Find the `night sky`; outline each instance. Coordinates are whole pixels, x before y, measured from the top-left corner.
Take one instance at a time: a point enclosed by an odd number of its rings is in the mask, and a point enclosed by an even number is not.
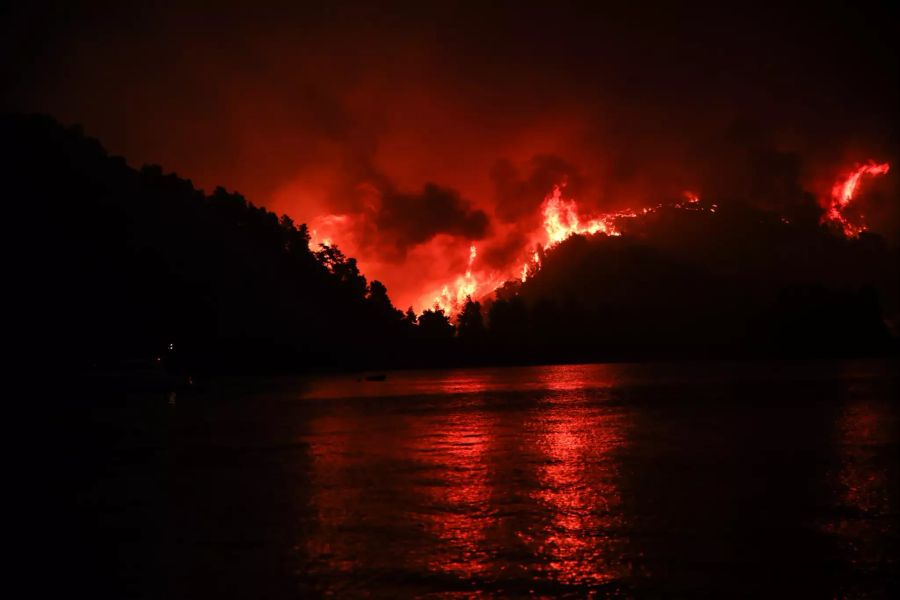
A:
[[[594,2],[285,3],[281,6],[258,2],[213,10],[144,2],[133,8],[110,2],[76,7],[64,3],[9,9],[2,22],[4,110],[48,113],[67,124],[77,123],[133,164],[158,163],[209,191],[219,184],[244,194],[252,201],[310,224],[317,242],[327,237],[358,258],[365,274],[384,280],[397,306],[422,305],[422,298],[465,270],[473,242],[479,250],[474,269],[487,279],[513,272],[541,227],[540,203],[560,182],[584,214],[650,206],[681,197],[687,189],[716,202],[745,201],[788,214],[799,203],[824,201],[837,177],[853,165],[870,159],[897,164],[900,135],[896,8],[890,3],[813,3],[803,6],[662,6],[628,2],[607,9]],[[860,196],[871,230],[897,238],[897,177],[892,172]]]

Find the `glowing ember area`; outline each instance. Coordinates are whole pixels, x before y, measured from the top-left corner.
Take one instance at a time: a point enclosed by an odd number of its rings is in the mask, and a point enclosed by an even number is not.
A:
[[[598,218],[582,223],[579,217],[575,200],[562,199],[562,187],[557,185],[549,196],[545,199],[542,209],[547,240],[549,246],[555,245],[576,234],[591,234],[602,233],[608,235],[621,235],[614,225],[614,219],[621,217],[632,217],[637,215],[630,211],[622,213],[614,213],[603,215]]]
[[[523,265],[521,273],[521,282],[523,283],[527,280],[528,276],[540,269],[541,263],[540,255],[538,251],[535,251],[532,256],[530,263],[526,261]]]
[[[699,194],[689,191],[683,192],[686,200],[637,209],[628,209],[600,214],[587,219],[580,215],[577,200],[564,197],[565,183],[554,186],[541,205],[542,226],[530,234],[528,256],[504,269],[490,271],[478,270],[473,267],[477,254],[475,246],[471,245],[465,274],[442,286],[439,291],[426,294],[416,307],[437,308],[452,316],[461,310],[468,298],[477,299],[492,292],[505,283],[516,281],[524,283],[541,269],[541,252],[551,249],[574,235],[595,235],[620,236],[621,232],[617,225],[620,219],[632,219],[650,214],[666,206],[683,210],[716,212],[717,205],[701,205]]]
[[[680,203],[674,205],[679,208],[684,208],[691,205],[695,205],[699,204],[700,200],[699,196],[695,193],[691,191],[687,190],[683,194],[688,204]]]
[[[475,267],[475,260],[477,256],[476,245],[471,245],[469,252],[469,261],[464,275],[458,277],[451,283],[443,285],[439,292],[427,294],[413,307],[417,309],[438,309],[455,318],[456,314],[461,311],[468,299],[476,300],[488,295],[508,281],[514,281],[519,277],[532,274],[539,268],[540,264],[538,253],[534,252],[531,263],[526,262],[523,267],[523,273],[518,275],[514,266],[501,270],[484,269],[480,270]]]
[[[473,243],[469,250],[469,258],[465,274],[456,278],[453,282],[443,286],[439,292],[426,295],[421,305],[425,308],[433,308],[442,310],[449,315],[453,316],[464,307],[466,301],[470,298],[474,300],[491,292],[502,285],[507,281],[517,279],[515,271],[505,271],[487,270],[477,271],[474,266],[477,255],[477,248]],[[524,264],[521,277],[525,277],[539,266],[538,252],[533,255],[533,265]]]
[[[830,204],[822,218],[822,222],[830,222],[838,226],[847,237],[856,237],[867,228],[865,224],[860,222],[854,223],[844,212],[856,197],[863,175],[874,176],[883,175],[889,172],[890,167],[889,163],[879,163],[871,160],[866,164],[858,165],[847,175],[836,182],[832,188]],[[856,220],[861,221],[862,214]]]
[[[617,219],[636,217],[656,209],[643,209],[639,212],[632,210],[605,213],[585,221],[579,214],[577,201],[563,197],[564,184],[558,184],[545,198],[541,206],[542,227],[530,236],[532,249],[519,268],[511,266],[505,271],[477,272],[472,269],[477,253],[474,244],[470,248],[469,261],[464,275],[459,277],[451,284],[444,285],[439,293],[428,295],[432,306],[453,314],[462,308],[468,298],[476,299],[479,294],[490,293],[505,282],[518,280],[523,283],[540,269],[541,261],[539,248],[550,249],[573,235],[592,235],[601,234],[611,236],[622,235],[615,225]]]
[[[466,270],[463,276],[457,278],[453,284],[447,284],[442,287],[440,293],[434,296],[432,306],[446,312],[451,312],[456,309],[463,306],[467,298],[473,298],[479,287],[478,282],[473,272],[473,267],[477,254],[477,248],[473,243],[469,249],[469,256]]]
[[[336,232],[338,235],[348,227],[349,218],[345,215],[325,215],[318,218],[312,223],[313,227],[310,232],[310,238],[311,246],[314,250],[321,246],[334,246],[333,236]]]

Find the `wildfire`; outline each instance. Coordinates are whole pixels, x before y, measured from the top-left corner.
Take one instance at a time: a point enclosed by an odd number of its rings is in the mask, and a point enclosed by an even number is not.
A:
[[[532,256],[530,265],[528,261],[523,264],[521,275],[521,282],[524,283],[527,279],[529,274],[537,271],[540,267],[541,262],[539,253],[535,251]]]
[[[622,234],[615,226],[616,219],[638,217],[638,212],[630,210],[602,214],[595,218],[585,221],[580,217],[576,201],[572,199],[565,199],[562,194],[564,184],[554,186],[553,191],[545,197],[542,207],[543,223],[542,231],[536,232],[532,237],[534,249],[528,258],[522,262],[520,271],[497,272],[493,271],[476,273],[472,268],[478,253],[474,245],[470,246],[469,258],[465,274],[459,277],[451,284],[444,285],[439,293],[433,296],[433,306],[451,314],[460,309],[468,298],[474,298],[478,291],[491,291],[505,282],[517,279],[523,283],[540,268],[542,262],[537,247],[552,248],[573,235],[581,234],[618,236]],[[647,210],[640,214],[646,214]]]
[[[683,191],[683,198],[655,205],[589,215],[580,214],[577,200],[564,196],[565,182],[554,186],[544,199],[540,209],[541,223],[528,234],[529,244],[525,254],[504,268],[494,269],[477,263],[479,251],[473,243],[468,248],[468,256],[463,273],[422,295],[414,304],[415,309],[434,307],[452,315],[461,310],[467,299],[488,294],[508,282],[525,283],[541,269],[543,252],[552,249],[574,235],[590,235],[621,236],[623,220],[643,217],[661,210],[670,209],[716,213],[718,205],[701,201],[698,193],[689,190]],[[859,164],[838,179],[833,186],[822,221],[834,224],[846,237],[855,237],[866,228],[861,215],[846,214],[845,210],[855,200],[864,177],[874,177],[888,173],[890,165],[871,160],[864,164]],[[330,245],[335,238],[345,239],[350,217],[346,215],[324,215],[313,222],[312,239],[313,245],[323,244]],[[783,216],[782,223],[790,223]]]
[[[340,234],[348,229],[349,216],[340,214],[330,214],[318,217],[311,223],[313,227],[310,232],[310,237],[311,247],[315,249],[322,245],[329,246],[333,245],[334,233]]]
[[[674,207],[682,209],[695,210],[699,208],[700,198],[696,193],[689,190],[682,192],[686,202],[679,202],[674,204]],[[645,213],[648,212],[647,209],[644,209]],[[660,206],[657,206],[658,209]]]
[[[523,283],[541,269],[541,256],[539,249],[551,249],[574,235],[593,235],[620,236],[621,232],[616,224],[621,219],[634,218],[654,212],[666,206],[662,204],[637,210],[629,209],[601,214],[586,220],[579,214],[577,201],[563,197],[564,184],[554,185],[553,190],[545,198],[541,208],[543,219],[541,229],[534,232],[531,237],[533,252],[523,261],[519,270],[512,269],[505,272],[474,272],[473,266],[477,253],[474,244],[470,248],[469,259],[464,276],[457,277],[454,283],[443,286],[440,293],[433,295],[433,306],[451,314],[462,307],[467,298],[474,298],[477,292],[489,292],[508,281],[517,280]],[[686,201],[673,203],[673,207],[688,210],[708,210],[715,213],[715,204],[708,208],[701,205],[699,196],[692,192],[685,192]]]
[[[621,235],[614,225],[615,219],[623,217],[632,217],[637,215],[632,211],[605,214],[595,219],[582,223],[579,217],[575,200],[563,200],[561,186],[556,185],[551,194],[546,197],[542,209],[544,220],[544,227],[547,237],[548,246],[553,246],[576,234],[592,234],[601,233],[613,236]]]
[[[477,248],[473,243],[469,249],[469,256],[466,270],[464,276],[457,278],[453,285],[454,289],[452,292],[449,284],[443,286],[440,293],[434,297],[434,306],[446,312],[450,312],[454,309],[461,307],[465,302],[467,298],[473,297],[478,288],[478,283],[476,278],[473,273],[473,265],[477,256]]]
[[[874,176],[887,174],[891,166],[887,163],[877,163],[871,159],[867,164],[858,165],[845,177],[838,180],[832,188],[830,204],[822,218],[823,222],[829,221],[839,226],[847,237],[856,237],[868,227],[863,223],[852,223],[843,212],[854,199],[858,190],[863,175]]]

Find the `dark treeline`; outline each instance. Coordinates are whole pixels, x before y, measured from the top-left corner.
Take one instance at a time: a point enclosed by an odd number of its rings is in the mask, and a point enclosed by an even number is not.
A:
[[[883,298],[890,295],[891,282],[885,279],[884,267],[892,263],[881,262],[882,277],[868,277],[861,271],[852,273],[859,282],[835,282],[835,278],[815,278],[810,270],[805,276],[781,281],[774,265],[756,274],[764,276],[758,281],[751,275],[764,257],[749,260],[736,270],[717,271],[702,262],[684,262],[645,243],[630,237],[573,236],[544,256],[542,267],[523,284],[507,284],[485,310],[489,339],[500,354],[523,361],[634,360],[681,357],[829,357],[879,355],[896,351],[896,342],[884,320]],[[866,254],[874,243],[877,255],[886,251],[877,237],[850,243]]]
[[[736,199],[724,199],[719,206],[704,203],[687,209],[664,208],[639,219],[620,219],[621,237],[573,236],[541,257],[542,267],[523,284],[509,282],[486,311],[489,337],[502,354],[528,360],[610,360],[683,357],[755,356],[768,357],[829,357],[873,355],[896,352],[900,309],[899,249],[878,235],[865,233],[851,240],[820,222],[821,211],[812,197],[806,197],[803,210],[794,210],[789,221],[780,214],[756,208]]]
[[[150,165],[135,171],[120,158],[108,156],[98,142],[42,116],[3,118],[7,200],[16,218],[7,220],[23,283],[12,291],[20,298],[20,352],[45,360],[81,367],[157,357],[195,369],[235,371],[276,371],[322,367],[395,363],[410,326],[392,306],[382,283],[366,280],[352,260],[333,247],[311,252],[307,228],[247,202],[241,195],[218,188],[209,196],[194,188],[191,182]]]
[[[844,241],[812,221],[785,226],[764,213],[736,210],[715,216],[700,212],[655,216],[620,238],[575,236],[543,256],[543,267],[524,284],[510,283],[482,303],[469,301],[456,316],[429,309],[420,315],[395,309],[382,282],[366,280],[354,260],[335,247],[310,248],[307,229],[220,188],[207,196],[189,181],[151,165],[135,171],[121,158],[108,156],[99,143],[44,116],[6,116],[2,121],[7,193],[7,234],[16,284],[8,289],[16,307],[10,321],[19,354],[33,362],[45,361],[85,369],[129,359],[160,360],[181,370],[220,372],[300,371],[309,369],[657,358],[661,357],[737,355],[856,355],[890,352],[897,346],[885,323],[884,299],[895,317],[896,292],[883,274],[896,268],[896,252],[875,235]]]

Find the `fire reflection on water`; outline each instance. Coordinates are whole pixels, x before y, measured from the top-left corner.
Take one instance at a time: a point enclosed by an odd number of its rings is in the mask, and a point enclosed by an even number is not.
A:
[[[761,598],[783,579],[798,598],[808,585],[826,597],[876,597],[894,581],[900,482],[896,453],[900,423],[892,379],[863,371],[837,375],[818,364],[812,374],[790,370],[790,378],[774,379],[770,365],[712,367],[703,362],[693,375],[689,365],[642,367],[595,365],[398,373],[381,383],[325,381],[301,404],[296,443],[307,450],[298,481],[305,491],[296,513],[301,525],[295,550],[298,578],[313,595],[407,597],[430,595],[510,597],[571,595],[684,596],[698,590],[721,592],[744,586]],[[747,556],[761,556],[771,574],[754,578],[760,563]],[[747,381],[746,391],[735,391],[734,380]]]
[[[425,529],[444,550],[432,556],[427,566],[429,570],[452,574],[464,579],[470,579],[484,574],[490,567],[488,546],[486,542],[486,531],[493,517],[490,505],[490,488],[487,459],[492,436],[491,425],[482,413],[462,413],[432,423],[431,449],[419,448],[427,470],[433,476],[421,489],[424,510],[419,517]]]
[[[621,529],[621,499],[618,488],[619,467],[613,453],[625,444],[623,417],[601,405],[579,405],[583,395],[576,392],[556,396],[536,425],[537,445],[546,458],[539,470],[540,487],[534,491],[534,497],[545,510],[547,521],[545,526],[531,533],[537,546],[537,552],[546,557],[546,564],[552,576],[564,583],[586,585],[601,584],[618,578],[622,575],[619,557],[622,541],[618,533]]]
[[[334,577],[361,568],[387,571],[402,564],[405,569],[459,582],[463,589],[524,579],[556,581],[565,585],[601,585],[622,576],[621,499],[618,490],[619,469],[616,452],[626,445],[625,413],[606,404],[603,390],[586,393],[571,367],[546,368],[529,399],[506,401],[496,381],[472,379],[445,381],[446,393],[432,400],[423,397],[393,401],[397,410],[371,412],[351,403],[311,421],[308,437],[313,458],[311,506],[315,518],[305,545],[311,564]]]
[[[881,401],[863,398],[848,401],[837,422],[838,450],[838,467],[832,475],[832,488],[835,492],[838,511],[834,518],[826,524],[825,530],[837,536],[850,563],[863,570],[882,568],[885,554],[884,541],[891,538],[895,524],[890,517],[896,514],[900,500],[900,483],[897,478],[900,474],[891,471],[894,462],[881,455],[885,447],[891,448],[891,442],[897,435],[898,421],[896,413],[889,404]]]

